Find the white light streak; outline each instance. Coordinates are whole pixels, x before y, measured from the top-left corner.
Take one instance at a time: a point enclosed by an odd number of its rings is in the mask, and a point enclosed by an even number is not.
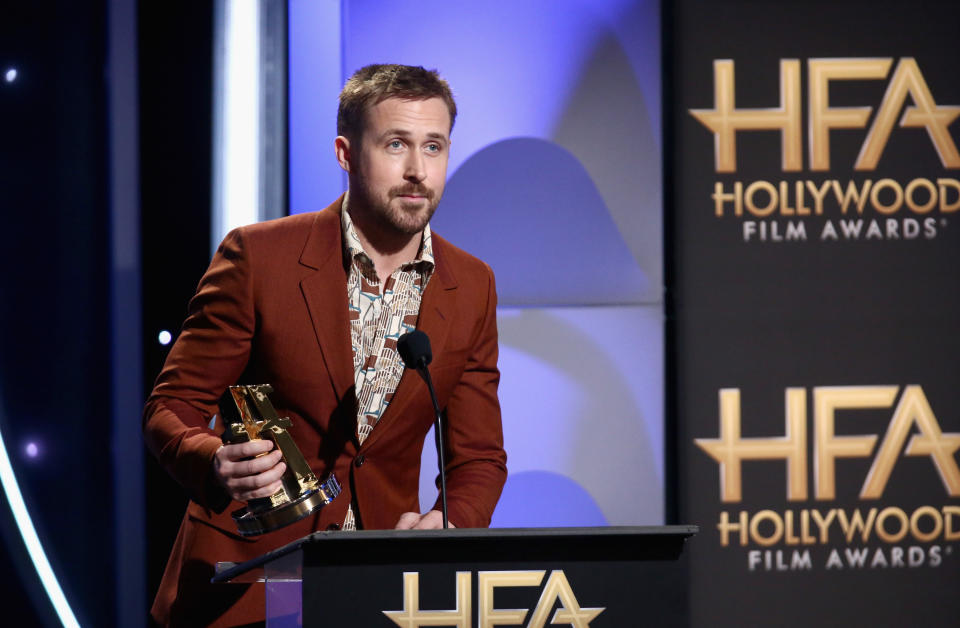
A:
[[[62,624],[67,628],[79,628],[79,624],[72,611],[47,558],[28,512],[20,490],[1,433],[0,436],[0,481],[27,550],[43,586]]]
[[[226,233],[235,227],[256,222],[259,218],[260,200],[260,120],[261,116],[260,43],[260,3],[246,0],[220,0],[220,12],[223,22],[216,69],[218,88],[215,94],[219,116],[215,121],[213,213],[213,247],[217,245]]]

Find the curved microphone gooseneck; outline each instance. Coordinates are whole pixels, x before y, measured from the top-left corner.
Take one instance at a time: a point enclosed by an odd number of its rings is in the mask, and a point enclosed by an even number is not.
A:
[[[438,462],[441,484],[441,495],[443,528],[448,529],[447,497],[446,492],[445,461],[441,412],[429,371],[427,367],[432,360],[432,353],[429,338],[425,333],[418,329],[400,336],[398,340],[397,349],[407,368],[415,369],[426,382],[435,413],[435,439],[438,456]]]

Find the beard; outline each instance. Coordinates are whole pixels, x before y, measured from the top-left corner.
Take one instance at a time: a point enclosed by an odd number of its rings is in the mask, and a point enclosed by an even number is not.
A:
[[[435,190],[424,185],[408,183],[390,188],[385,195],[376,193],[369,188],[364,177],[360,175],[350,182],[350,202],[365,207],[381,228],[398,234],[413,235],[422,232],[436,210],[440,200]],[[423,197],[415,201],[405,200],[402,196],[415,195]]]

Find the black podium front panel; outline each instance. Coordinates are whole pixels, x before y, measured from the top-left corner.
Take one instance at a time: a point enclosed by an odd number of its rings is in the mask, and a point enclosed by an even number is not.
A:
[[[292,586],[284,581],[302,577],[302,615],[291,609],[286,610],[290,625],[375,627],[456,626],[460,627],[568,625],[578,627],[673,626],[687,623],[683,567],[677,561],[685,539],[697,531],[691,526],[534,529],[524,530],[372,531],[317,533],[239,568],[228,578],[262,565],[271,579],[282,582],[268,586],[268,596],[279,597]],[[302,552],[302,566],[293,555]]]
[[[457,626],[461,627],[570,625],[575,627],[682,626],[687,624],[684,564],[678,560],[686,539],[698,532],[695,526],[534,529],[318,532],[251,561],[220,570],[214,582],[266,581],[268,626],[379,627]]]

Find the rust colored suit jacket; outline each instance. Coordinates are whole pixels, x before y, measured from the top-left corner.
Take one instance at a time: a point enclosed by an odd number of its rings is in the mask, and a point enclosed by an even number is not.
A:
[[[356,438],[356,404],[340,214],[342,198],[321,212],[289,217],[236,229],[224,239],[199,285],[178,340],[172,348],[144,411],[144,428],[147,444],[163,465],[187,490],[191,498],[151,612],[157,623],[181,625],[240,625],[264,618],[262,585],[209,584],[215,561],[245,561],[317,530],[334,529],[342,522],[351,499],[361,528],[393,528],[402,512],[421,510],[418,501],[420,458],[425,437],[434,419],[426,386],[416,372],[405,372],[386,411],[361,447]],[[417,327],[430,336],[434,357],[430,367],[438,398],[447,415],[446,444],[447,491],[450,521],[459,527],[487,527],[507,474],[497,390],[498,381],[494,275],[488,266],[434,234],[435,271],[423,295]],[[317,514],[288,527],[253,539],[241,538],[229,513],[243,505],[232,501],[212,478],[212,458],[221,443],[222,426],[208,427],[225,387],[238,383],[272,383],[275,392],[270,396],[280,415],[293,420],[290,432],[319,478],[336,473],[344,492]]]

